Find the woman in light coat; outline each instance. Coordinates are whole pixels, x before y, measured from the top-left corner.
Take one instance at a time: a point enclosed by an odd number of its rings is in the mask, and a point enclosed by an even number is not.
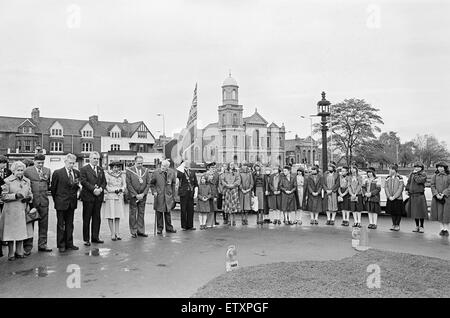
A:
[[[102,205],[102,215],[107,219],[111,234],[112,241],[121,240],[119,229],[120,219],[124,217],[124,211],[125,207],[124,200],[124,195],[126,188],[126,184],[125,175],[122,173],[121,168],[122,164],[119,162],[111,162],[110,165],[111,170],[106,173],[105,174],[107,185],[104,199],[106,203]]]
[[[14,173],[4,180],[5,183],[2,187],[1,197],[4,205],[0,219],[0,240],[8,243],[8,260],[12,261],[18,258],[24,258],[23,241],[33,236],[32,223],[26,223],[26,214],[29,208],[29,204],[33,199],[30,180],[23,176],[26,165],[19,161],[12,163],[11,170]],[[14,241],[16,248],[14,252]]]

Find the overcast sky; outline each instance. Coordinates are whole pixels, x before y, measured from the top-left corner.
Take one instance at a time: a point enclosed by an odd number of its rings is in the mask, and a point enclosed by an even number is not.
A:
[[[285,125],[290,138],[296,133],[303,137],[309,134],[309,120],[299,119],[300,115],[314,114],[322,90],[327,91],[327,99],[334,103],[353,97],[362,98],[379,109],[386,124],[381,129],[397,131],[404,142],[419,134],[431,133],[450,144],[449,111],[450,66],[450,1],[331,1],[199,0],[141,1],[85,0],[81,1],[43,0],[0,0],[0,114],[7,116],[30,116],[32,107],[39,107],[42,116],[84,119],[98,112],[100,120],[121,121],[126,118],[130,121],[144,120],[155,135],[162,130],[162,119],[155,114],[162,111],[166,116],[166,134],[171,135],[186,125],[194,87],[198,83],[199,127],[217,121],[217,106],[221,104],[221,86],[230,69],[240,88],[240,102],[244,107],[244,117],[253,114],[255,106],[267,121]]]

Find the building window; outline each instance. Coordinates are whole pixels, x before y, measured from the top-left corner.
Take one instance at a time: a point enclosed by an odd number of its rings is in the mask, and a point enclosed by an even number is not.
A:
[[[233,136],[233,146],[236,147],[237,147],[238,141],[238,136]]]
[[[259,130],[256,130],[256,148],[259,148],[260,147]]]
[[[226,123],[226,114],[222,114],[222,125],[224,125],[225,127]]]
[[[112,144],[111,147],[111,151],[120,151],[120,145],[118,144]]]
[[[120,138],[120,132],[111,132],[110,134],[111,138],[115,138],[116,139]],[[138,134],[139,136],[139,133]]]
[[[270,144],[270,137],[267,137],[267,149],[270,149],[271,145]]]
[[[93,151],[93,147],[92,143],[83,143],[82,146],[82,152],[91,152]]]
[[[235,112],[233,115],[233,126],[237,126],[238,124],[238,120],[237,115]]]
[[[93,138],[93,131],[91,130],[83,130],[82,133],[82,137],[87,138]]]
[[[26,152],[30,152],[31,150],[31,141],[29,140],[25,140],[24,143],[24,151]]]
[[[147,138],[147,132],[145,131],[138,131],[138,138]]]
[[[215,136],[211,136],[211,140],[212,142],[215,141]]]
[[[226,147],[226,135],[223,136],[223,142],[222,140],[223,147]]]
[[[223,100],[226,100],[226,92],[227,91],[223,90]]]
[[[57,128],[53,128],[52,130],[51,128],[51,136],[63,136],[63,134],[62,129]]]
[[[144,146],[145,145],[140,144],[138,147],[138,152],[143,153],[145,151]]]
[[[50,151],[53,152],[62,152],[63,150],[63,144],[60,142],[51,142],[50,145]]]
[[[235,100],[236,98],[236,90],[233,90],[232,93],[232,99]]]
[[[22,127],[21,132],[25,134],[30,134],[34,131],[32,131],[32,127]]]
[[[194,151],[194,159],[195,161],[199,161],[199,149],[196,147]]]

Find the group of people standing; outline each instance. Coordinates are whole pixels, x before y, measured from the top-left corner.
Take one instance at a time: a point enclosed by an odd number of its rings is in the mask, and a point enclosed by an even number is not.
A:
[[[52,252],[47,243],[48,219],[49,204],[48,191],[53,198],[57,219],[57,247],[60,252],[80,249],[73,244],[74,214],[79,198],[82,202],[83,238],[85,246],[104,243],[99,235],[102,216],[107,219],[112,241],[121,240],[119,222],[125,216],[126,200],[129,204],[129,229],[132,237],[147,237],[144,218],[148,192],[153,193],[157,233],[161,234],[164,229],[169,233],[175,233],[170,213],[174,209],[177,180],[181,211],[181,228],[186,231],[194,230],[194,211],[198,212],[201,230],[219,225],[216,214],[222,213],[224,225],[236,226],[236,215],[240,214],[242,225],[248,225],[248,213],[257,212],[257,224],[271,223],[280,226],[282,219],[285,225],[302,225],[302,212],[310,212],[310,225],[318,225],[319,213],[326,212],[327,218],[326,225],[334,226],[337,212],[342,212],[342,226],[349,226],[350,212],[353,216],[353,227],[361,227],[361,213],[367,210],[369,218],[368,229],[376,229],[380,206],[381,179],[377,177],[374,168],[367,169],[364,179],[355,165],[338,169],[334,162],[330,162],[325,172],[321,173],[318,166],[313,166],[308,172],[301,168],[293,172],[291,166],[271,168],[258,164],[243,163],[239,167],[233,162],[218,167],[215,163],[208,164],[206,172],[199,176],[190,169],[190,163],[186,160],[176,169],[170,169],[170,160],[164,160],[159,168],[152,172],[143,166],[143,158],[137,155],[133,166],[127,168],[124,175],[121,162],[112,162],[106,172],[98,165],[100,157],[96,151],[89,155],[89,163],[79,170],[75,169],[76,156],[69,154],[65,157],[64,167],[53,172],[44,165],[46,155],[36,154],[33,165],[26,167],[24,163],[16,161],[7,169],[7,159],[0,155],[0,185],[2,190],[0,204],[0,245],[8,245],[8,260],[23,258],[31,254],[35,224],[39,225],[38,252]],[[414,169],[406,181],[398,173],[398,165],[389,166],[389,175],[383,183],[387,199],[386,210],[392,217],[392,231],[399,231],[401,218],[405,215],[414,219],[416,224],[414,232],[423,233],[428,211],[424,192],[427,179],[422,163],[414,163]],[[431,219],[441,223],[440,235],[447,236],[450,222],[450,176],[447,164],[442,162],[436,165],[436,172],[431,179],[432,200],[431,209]],[[28,217],[32,210],[38,212],[39,217],[37,221]],[[404,188],[408,194],[408,199],[404,201]]]

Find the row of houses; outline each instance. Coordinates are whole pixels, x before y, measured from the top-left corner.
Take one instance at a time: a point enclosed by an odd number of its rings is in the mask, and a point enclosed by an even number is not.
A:
[[[141,155],[144,159],[144,165],[148,167],[154,167],[157,161],[162,159],[163,154],[159,147],[155,147],[157,140],[143,121],[133,122],[124,121],[120,122],[100,121],[97,115],[90,116],[87,120],[41,117],[39,108],[34,108],[31,112],[31,117],[12,117],[0,116],[0,153],[6,156],[12,161],[33,158],[35,153],[40,152],[46,154],[46,164],[52,169],[62,167],[64,156],[68,153],[76,154],[78,167],[88,163],[89,152],[98,151],[101,156],[101,164],[106,167],[111,161],[121,161],[125,166],[133,162],[136,155]]]

